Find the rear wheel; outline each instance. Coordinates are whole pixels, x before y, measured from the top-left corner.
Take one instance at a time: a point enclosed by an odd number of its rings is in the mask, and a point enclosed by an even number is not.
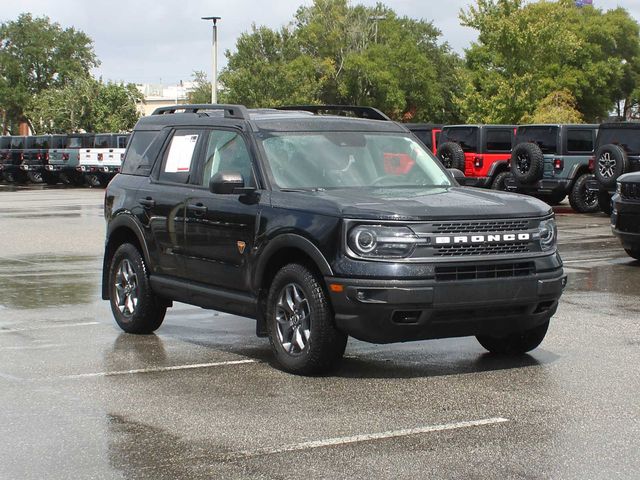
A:
[[[590,174],[583,174],[575,181],[569,196],[569,201],[572,208],[579,213],[594,213],[599,211],[600,207],[597,193],[587,189],[587,182],[594,177]]]
[[[44,182],[44,180],[42,172],[36,171],[29,171],[28,173],[27,171],[27,176],[30,182],[36,184],[40,184]]]
[[[55,185],[59,182],[59,178],[57,174],[49,172],[44,172],[43,174],[43,178],[44,182],[48,185]]]
[[[103,175],[95,173],[91,173],[89,174],[85,174],[84,178],[85,178],[86,182],[90,187],[99,188],[106,186],[107,183]]]
[[[609,216],[612,214],[611,195],[606,191],[600,191],[597,195],[600,208],[602,212]]]
[[[159,328],[163,321],[166,312],[166,308],[158,297],[154,295],[151,289],[147,267],[142,256],[136,247],[128,242],[118,248],[112,258],[109,271],[109,290],[110,304],[115,320],[122,330],[129,333],[140,334],[149,334]]]
[[[305,375],[323,373],[337,366],[343,356],[347,341],[347,335],[337,329],[334,323],[333,313],[325,293],[317,276],[305,266],[298,264],[288,264],[279,270],[272,282],[267,301],[267,326],[271,345],[277,361],[285,370],[292,373]]]
[[[497,174],[493,181],[491,185],[491,189],[496,190],[502,191],[506,191],[507,190],[505,180],[511,175],[510,172],[502,172],[498,174]]]
[[[513,333],[503,337],[498,337],[479,335],[476,337],[479,343],[487,350],[492,353],[514,355],[523,354],[537,348],[543,340],[546,334],[549,324],[549,319],[544,323],[531,329],[520,332]]]

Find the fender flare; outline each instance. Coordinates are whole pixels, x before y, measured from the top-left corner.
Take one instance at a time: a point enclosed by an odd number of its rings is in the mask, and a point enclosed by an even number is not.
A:
[[[285,233],[277,236],[269,241],[267,245],[259,255],[258,262],[254,271],[254,288],[256,292],[258,291],[263,279],[267,265],[275,253],[284,248],[296,248],[300,250],[310,257],[317,267],[323,276],[332,276],[333,272],[330,265],[322,253],[316,245],[306,238],[298,234],[292,233]]]
[[[497,174],[499,170],[510,171],[509,166],[509,161],[507,160],[499,160],[501,161],[497,161],[492,164],[488,173],[488,177],[492,178]]]

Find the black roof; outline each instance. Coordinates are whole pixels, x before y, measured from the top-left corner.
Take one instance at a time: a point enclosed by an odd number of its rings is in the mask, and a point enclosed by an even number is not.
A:
[[[447,125],[443,126],[443,129],[460,128],[467,128],[471,127],[480,128],[490,129],[497,128],[517,128],[517,125],[497,124],[461,124],[459,125]]]
[[[609,123],[604,123],[600,125],[600,129],[640,129],[640,122],[607,122]]]
[[[518,126],[518,128],[523,127],[577,127],[597,129],[601,125],[597,124],[524,124]]]
[[[425,123],[403,123],[402,125],[409,129],[410,131],[425,130],[441,129],[443,126],[443,124]]]

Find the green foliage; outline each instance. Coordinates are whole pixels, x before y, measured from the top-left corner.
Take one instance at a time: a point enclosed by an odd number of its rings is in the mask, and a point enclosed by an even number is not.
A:
[[[194,71],[192,77],[195,84],[195,88],[187,93],[187,103],[192,104],[207,104],[211,102],[211,82],[208,81],[206,73],[201,71]]]
[[[52,87],[60,89],[90,76],[90,69],[98,65],[98,61],[94,53],[91,39],[83,33],[72,28],[63,29],[59,24],[53,23],[46,17],[34,17],[30,14],[21,14],[16,21],[10,21],[0,24],[0,109],[5,113],[7,122],[14,124],[24,119],[24,111],[39,93]]]
[[[279,30],[253,26],[251,32],[239,36],[235,53],[227,52],[228,65],[221,75],[224,91],[221,95],[223,101],[243,103],[250,106],[261,107],[298,103],[307,104],[346,104],[369,105],[380,108],[394,118],[451,122],[460,119],[455,97],[460,94],[461,62],[446,44],[438,44],[440,33],[430,22],[401,17],[380,3],[376,7],[352,6],[345,0],[315,0],[313,4],[299,9],[290,25]]]
[[[619,8],[605,12],[592,7],[576,8],[572,0],[544,1],[526,3],[522,0],[478,0],[476,4],[461,12],[460,17],[463,25],[476,29],[479,33],[478,41],[468,49],[466,60],[468,70],[464,93],[457,103],[469,121],[493,123],[518,123],[522,119],[546,108],[541,102],[555,92],[566,91],[576,100],[579,113],[589,122],[606,116],[620,98],[628,98],[633,90],[640,66],[636,60],[640,55],[639,26],[624,9]]]
[[[135,105],[142,100],[141,94],[133,84],[102,83],[89,77],[77,79],[60,88],[51,88],[43,91],[36,96],[25,113],[30,119],[35,132],[39,134],[87,131],[99,133],[104,132],[119,132],[131,130],[140,116]]]
[[[553,92],[540,101],[536,109],[530,117],[525,115],[522,119],[522,123],[543,124],[566,123],[583,123],[584,120],[582,115],[577,109],[577,104],[576,100],[568,90],[564,89],[559,91]]]

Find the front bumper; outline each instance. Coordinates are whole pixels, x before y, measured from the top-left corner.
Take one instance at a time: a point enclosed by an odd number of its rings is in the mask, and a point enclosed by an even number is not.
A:
[[[625,249],[636,249],[640,248],[640,202],[627,201],[620,198],[620,195],[616,194],[612,200],[613,208],[611,217],[612,231],[620,240]]]
[[[520,277],[443,281],[434,279],[412,280],[374,280],[368,279],[326,278],[338,328],[357,339],[375,343],[389,343],[429,339],[477,335],[481,334],[499,336],[532,328],[545,322],[555,313],[559,299],[566,284],[566,276],[560,267],[553,270]],[[337,293],[335,285],[341,285],[343,290]]]

